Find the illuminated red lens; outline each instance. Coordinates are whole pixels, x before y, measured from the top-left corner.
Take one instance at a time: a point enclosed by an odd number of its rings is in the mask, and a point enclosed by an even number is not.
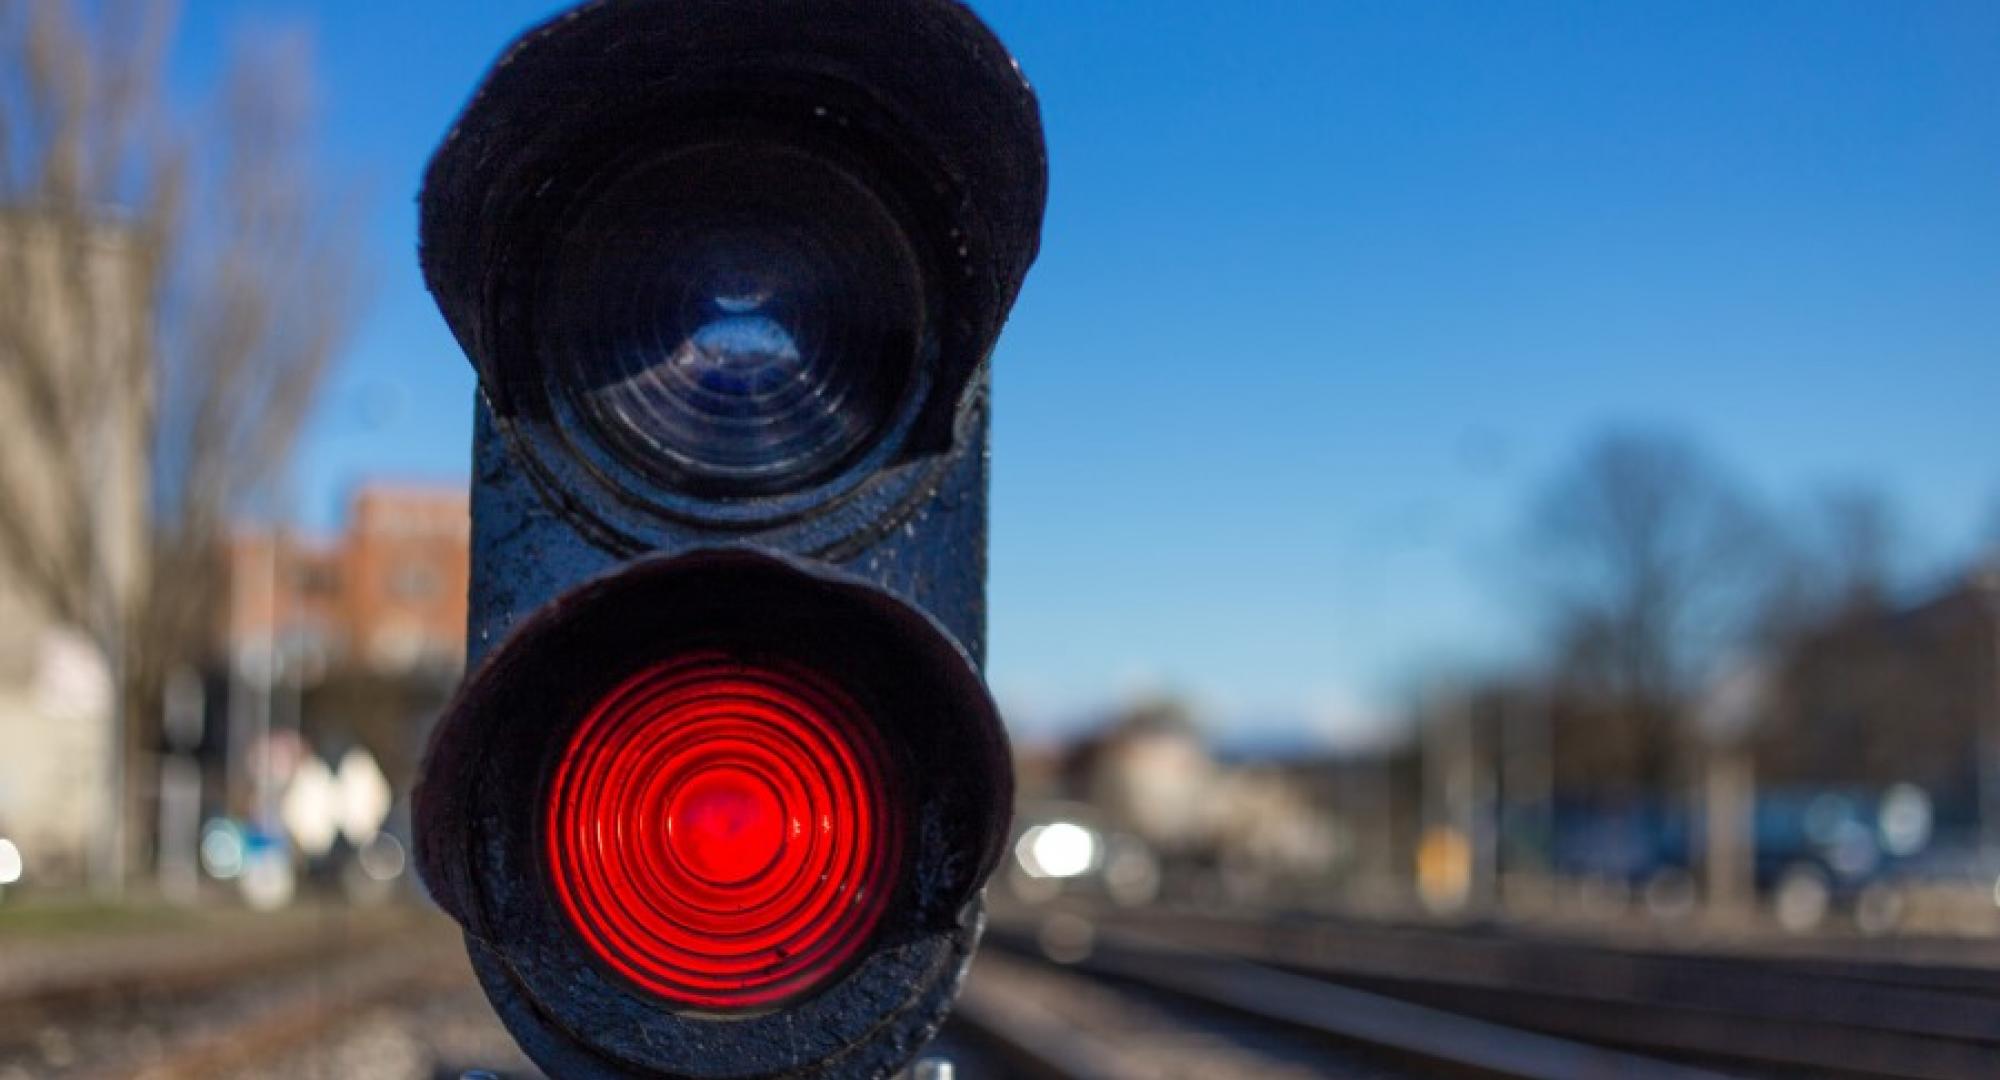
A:
[[[900,860],[900,817],[891,803],[886,752],[874,727],[852,699],[829,681],[804,669],[744,664],[720,654],[701,654],[654,666],[616,688],[587,715],[568,743],[549,798],[546,841],[554,883],[574,927],[595,954],[635,983],[672,1002],[720,1012],[768,1007],[816,989],[843,968],[866,943],[884,911]]]

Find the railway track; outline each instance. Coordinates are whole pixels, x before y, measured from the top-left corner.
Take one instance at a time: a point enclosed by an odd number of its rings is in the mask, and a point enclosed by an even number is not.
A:
[[[1797,944],[1734,943],[1728,950],[1665,946],[1633,948],[1521,934],[1315,920],[1226,921],[1159,915],[1136,920],[1146,934],[1485,1019],[1588,1041],[1720,1062],[1739,1072],[1826,1076],[1951,1078],[2000,1076],[2000,971],[1965,964],[1913,963],[1827,949],[1810,954]]]
[[[1637,951],[1492,933],[1471,933],[1320,921],[1230,921],[1156,914],[1126,917],[1097,929],[1088,950],[1071,948],[1068,965],[1050,962],[1035,925],[1002,924],[989,939],[994,951],[1128,994],[1163,996],[1254,1026],[1369,1054],[1414,1076],[1457,1070],[1474,1075],[1529,1077],[1687,1077],[1691,1076],[1988,1078],[2000,1075],[2000,974],[1973,967],[1932,967],[1849,956],[1702,954]]]
[[[159,936],[130,942],[129,954],[117,950],[29,978],[17,975],[0,987],[0,1077],[79,1077],[166,1080],[220,1077],[248,1071],[306,1046],[366,1011],[469,983],[453,938],[433,915],[399,911],[247,926],[241,932]]]
[[[935,1052],[951,1060],[953,1080],[1008,1078],[1380,1078],[1441,1076],[1687,1080],[1707,1077],[1986,1078],[2000,1076],[2000,971],[1974,962],[1913,964],[1863,950],[1805,952],[1799,945],[1710,953],[1666,946],[1633,948],[1504,932],[1305,919],[1229,920],[1165,912],[1127,913],[1096,923],[1074,909],[1045,922],[1015,918],[997,923]],[[451,1080],[472,1067],[512,1079],[538,1076],[510,1047],[469,979],[453,929],[431,915],[407,912],[187,940],[168,939],[96,955],[72,969],[0,976],[0,1077],[216,1078],[358,1076]]]
[[[971,1041],[988,1055],[985,1063],[958,1062],[956,1071],[973,1080],[972,1074],[1122,1080],[1127,1078],[1267,1075],[1277,1080],[1292,1080],[1317,1074],[1303,1067],[1311,1062],[1255,1049],[1213,1025],[1188,1022],[1140,995],[1106,987],[1016,956],[989,950],[978,960],[978,973],[962,998],[953,1022],[976,1034]]]
[[[1316,1076],[1350,1077],[1516,1076],[1648,1080],[1713,1080],[1719,1072],[1522,1030],[1221,956],[1108,936],[1062,965],[1046,959],[1034,937],[1005,929],[991,935],[959,1015],[997,1045],[1008,1046],[1026,1074],[1079,1078]],[[1015,986],[1007,993],[992,988],[995,967]],[[1136,1018],[1128,1025],[1115,1022],[1121,1012]]]

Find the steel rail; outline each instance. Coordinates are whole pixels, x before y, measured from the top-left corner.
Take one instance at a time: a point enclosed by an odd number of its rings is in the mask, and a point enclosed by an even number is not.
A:
[[[1714,1080],[1727,1074],[1496,1023],[1129,933],[1105,930],[1089,953],[1069,968],[1087,975],[1167,993],[1215,1009],[1322,1038],[1387,1051],[1399,1058],[1491,1075],[1548,1080]],[[1023,958],[1040,955],[1032,939],[1002,930],[989,937],[993,946]]]

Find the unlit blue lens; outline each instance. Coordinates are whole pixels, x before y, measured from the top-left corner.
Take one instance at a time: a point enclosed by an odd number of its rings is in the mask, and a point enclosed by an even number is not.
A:
[[[890,211],[856,178],[813,156],[781,146],[702,146],[626,169],[586,196],[562,243],[539,305],[538,342],[593,429],[626,460],[679,488],[705,496],[779,494],[811,486],[843,468],[884,437],[909,389],[924,327],[921,275],[907,239]]]

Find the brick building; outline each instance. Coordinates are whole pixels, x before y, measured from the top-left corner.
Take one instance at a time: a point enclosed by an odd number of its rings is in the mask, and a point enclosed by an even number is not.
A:
[[[309,680],[333,670],[358,669],[386,675],[454,670],[462,663],[466,618],[466,584],[469,574],[469,505],[463,489],[369,484],[353,496],[343,532],[332,538],[312,538],[285,531],[238,530],[227,549],[230,591],[222,630],[225,648],[240,669],[259,670],[275,655],[298,665]]]
[[[2000,562],[1919,604],[1837,621],[1809,639],[1786,666],[1777,709],[1755,741],[1759,783],[1776,786],[1879,789],[1895,783],[1917,783],[1936,799],[1940,827],[1980,825],[2000,833]]]
[[[463,662],[470,555],[469,502],[464,490],[374,487],[362,490],[354,501],[335,583],[342,611],[342,624],[351,655],[369,669],[404,670],[419,666],[455,668]]]

